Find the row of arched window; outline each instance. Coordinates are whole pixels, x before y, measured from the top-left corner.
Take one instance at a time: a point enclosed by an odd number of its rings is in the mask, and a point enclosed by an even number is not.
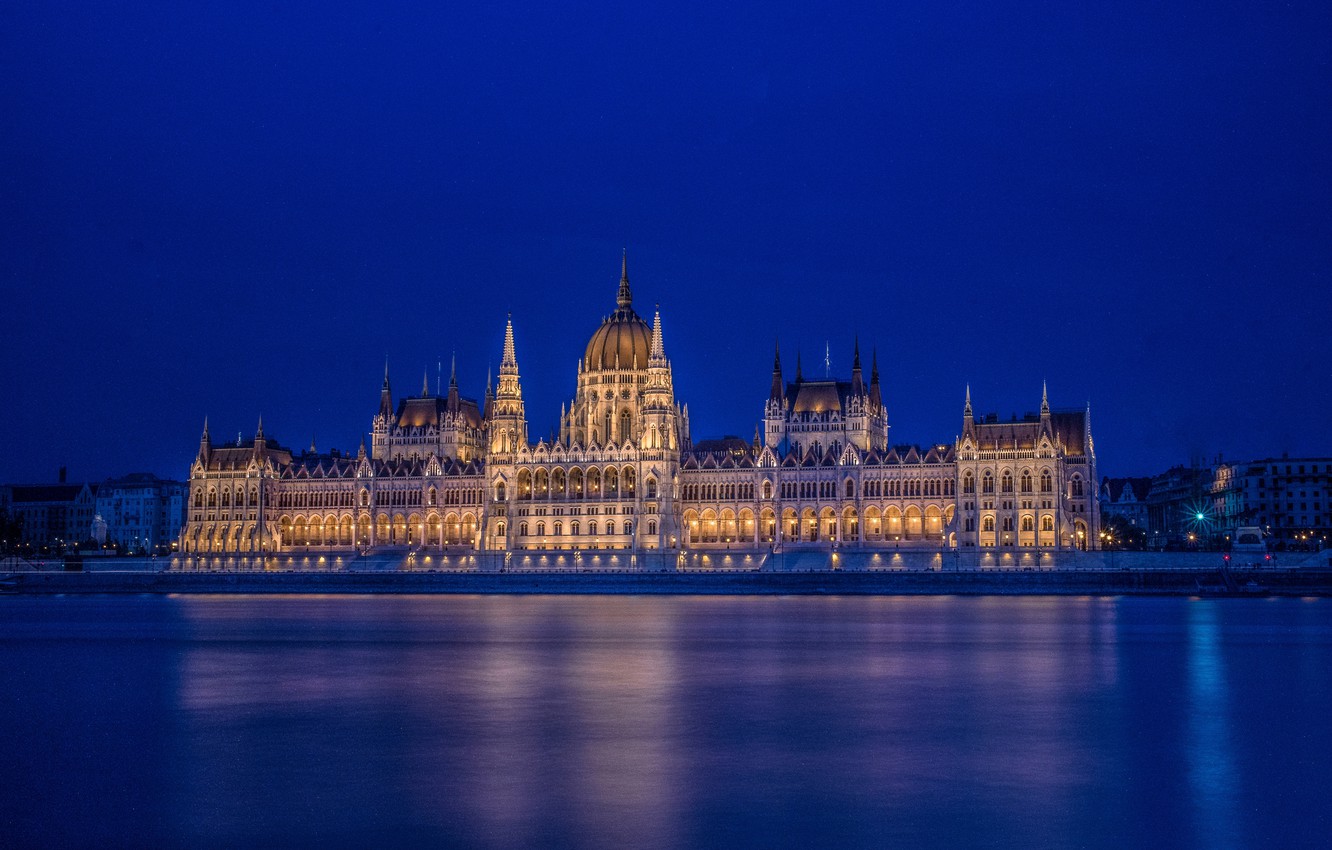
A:
[[[1030,515],[1023,515],[1020,520],[1020,527],[1023,532],[1034,532],[1035,524],[1034,517]],[[982,521],[982,530],[986,532],[994,532],[996,528],[996,518],[992,515],[986,515]],[[1041,519],[1041,532],[1054,532],[1054,518],[1050,515],[1043,515]],[[1009,532],[1013,531],[1013,517],[1005,516],[1001,520],[1002,530]]]
[[[234,491],[224,486],[220,491],[209,487],[206,497],[203,488],[196,488],[193,499],[193,507],[198,508],[205,507],[205,499],[208,508],[213,509],[220,507],[225,508],[231,507],[234,498],[235,507],[258,506],[258,487],[250,486],[247,499],[247,489],[242,485],[236,487]]]
[[[753,482],[718,482],[716,483],[695,483],[687,484],[682,487],[682,499],[689,501],[742,500],[750,500],[754,498],[755,488]],[[771,483],[764,481],[768,495],[770,499]]]
[[[1019,492],[1028,494],[1034,492],[1034,480],[1031,470],[1023,469],[1017,481],[1017,487]],[[1013,494],[1015,481],[1012,471],[1004,469],[998,480],[999,493]],[[992,494],[996,492],[996,480],[991,470],[986,469],[982,474],[980,485],[982,494]],[[1049,469],[1042,469],[1039,478],[1039,493],[1054,493],[1053,477]],[[976,492],[976,483],[972,472],[968,469],[963,476],[963,493],[972,494]],[[1070,495],[1082,496],[1082,479],[1075,475],[1070,482]]]
[[[522,468],[517,471],[515,482],[515,498],[521,500],[559,498],[615,498],[636,496],[637,475],[633,467],[625,465],[622,469],[615,467],[581,469],[577,467],[568,470],[557,468],[551,470]],[[645,482],[646,496],[653,499],[657,497],[657,481],[649,477]],[[508,487],[502,482],[498,482],[495,489],[497,501],[506,501]]]
[[[599,525],[597,521],[593,520],[587,522],[586,534],[590,537],[603,533],[609,537],[617,534],[617,526],[613,520],[605,521],[604,532],[599,532]],[[584,534],[582,522],[574,520],[569,523],[568,534],[578,536]],[[551,535],[556,536],[562,536],[566,533],[563,521],[555,520],[551,526]],[[543,537],[547,536],[547,522],[538,520],[535,524],[535,537]],[[633,520],[624,520],[621,534],[628,535],[633,534]],[[529,523],[525,521],[519,524],[519,537],[529,537]],[[656,534],[656,521],[648,521],[648,534]]]

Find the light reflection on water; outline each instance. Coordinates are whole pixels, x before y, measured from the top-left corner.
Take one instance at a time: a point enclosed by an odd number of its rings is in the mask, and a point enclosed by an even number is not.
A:
[[[29,843],[189,845],[460,843],[492,847],[749,845],[1234,846],[1327,833],[1318,800],[1331,747],[1324,714],[1332,696],[1332,608],[1327,601],[1060,598],[388,597],[221,597],[8,599],[0,631],[0,720],[11,733],[5,778],[71,791],[57,799],[0,802],[3,825]]]

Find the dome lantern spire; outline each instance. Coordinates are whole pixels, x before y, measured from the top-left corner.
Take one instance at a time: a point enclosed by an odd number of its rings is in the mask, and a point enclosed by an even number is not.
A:
[[[627,271],[627,247],[622,254],[622,275],[620,281],[617,297],[617,304],[620,309],[627,309],[631,307],[632,301],[632,296]]]

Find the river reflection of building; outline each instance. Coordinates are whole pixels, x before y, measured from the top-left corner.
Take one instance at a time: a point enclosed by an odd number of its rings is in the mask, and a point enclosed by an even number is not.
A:
[[[798,356],[791,381],[777,352],[755,439],[692,439],[688,406],[678,402],[659,311],[650,324],[635,312],[626,266],[619,282],[615,309],[592,334],[578,363],[574,397],[560,412],[558,432],[550,439],[529,439],[513,323],[506,324],[499,376],[480,402],[461,395],[454,369],[446,392],[431,393],[427,378],[418,395],[395,398],[386,371],[369,441],[354,452],[293,451],[266,436],[261,423],[253,438],[215,444],[206,425],[190,475],[190,503],[180,549],[189,554],[351,553],[371,551],[505,551],[777,549],[928,549],[1049,550],[1094,548],[1099,540],[1098,478],[1088,409],[1054,410],[1043,391],[1038,412],[1008,419],[974,414],[969,389],[965,395],[959,436],[924,446],[892,444],[877,355],[872,353],[866,370],[857,340],[848,378],[807,376]]]

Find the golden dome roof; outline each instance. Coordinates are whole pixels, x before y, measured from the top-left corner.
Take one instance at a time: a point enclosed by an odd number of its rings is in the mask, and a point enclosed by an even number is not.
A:
[[[632,308],[632,298],[627,275],[627,257],[623,264],[616,311],[606,318],[590,339],[584,356],[584,369],[591,371],[635,368],[646,369],[651,349],[651,328]]]

